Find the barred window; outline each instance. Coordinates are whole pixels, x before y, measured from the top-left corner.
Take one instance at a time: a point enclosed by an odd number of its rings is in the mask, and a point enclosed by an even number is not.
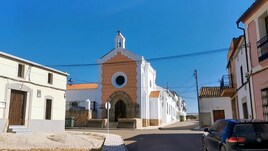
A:
[[[264,120],[267,121],[268,121],[268,88],[267,88],[265,89],[264,89],[261,91],[263,104],[262,107],[263,105],[263,112]]]

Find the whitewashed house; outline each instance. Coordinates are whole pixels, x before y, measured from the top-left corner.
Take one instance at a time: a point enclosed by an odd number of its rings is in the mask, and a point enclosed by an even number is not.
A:
[[[252,111],[250,99],[249,84],[247,78],[247,69],[246,54],[244,44],[244,38],[241,36],[235,39],[237,41],[233,56],[233,59],[235,63],[236,84],[237,90],[237,94],[239,117],[241,119],[249,119],[253,118]]]
[[[152,126],[156,126],[175,121],[179,120],[184,121],[186,120],[186,105],[185,103],[180,96],[178,96],[176,92],[167,90],[168,89],[161,89],[163,90],[153,91],[151,92],[149,97],[150,99],[150,125]]]
[[[0,52],[0,132],[7,132],[8,130],[16,132],[16,131],[51,132],[62,132],[65,128],[65,95],[67,74],[63,72],[50,68],[44,66],[3,52]]]
[[[93,103],[97,101],[98,95],[97,91],[98,89],[98,84],[94,83],[86,83],[82,84],[73,84],[67,85],[66,100],[66,110],[75,109],[94,110],[92,109],[96,108]]]
[[[221,87],[201,87],[199,97],[200,112],[199,116],[200,124],[201,127],[210,126],[217,120],[220,119],[230,119],[233,117],[232,113],[231,102],[231,98],[229,97],[225,97],[221,96],[222,91]]]

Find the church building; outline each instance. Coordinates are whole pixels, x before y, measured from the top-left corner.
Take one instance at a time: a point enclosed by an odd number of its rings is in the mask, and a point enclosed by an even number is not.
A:
[[[98,67],[98,73],[99,81],[97,85],[95,84],[74,84],[67,86],[67,102],[73,102],[77,101],[81,104],[87,100],[90,100],[91,109],[93,105],[96,113],[96,118],[102,119],[107,118],[107,111],[104,104],[108,101],[111,105],[109,116],[111,122],[116,122],[120,119],[139,119],[141,124],[143,127],[150,126],[156,126],[181,119],[185,119],[186,115],[186,108],[185,101],[183,101],[181,97],[174,92],[156,85],[156,72],[149,62],[147,62],[144,58],[133,53],[126,49],[126,40],[119,30],[115,38],[115,48],[97,61]],[[92,85],[96,85],[93,88]]]

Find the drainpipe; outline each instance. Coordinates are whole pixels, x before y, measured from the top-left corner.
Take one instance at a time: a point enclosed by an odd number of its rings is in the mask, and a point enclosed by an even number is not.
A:
[[[246,36],[245,29],[239,26],[240,20],[239,20],[235,23],[237,24],[237,28],[243,31],[244,42],[245,48],[246,61],[247,69],[247,73],[249,73],[249,67],[248,54],[247,45]],[[248,74],[247,78],[246,76],[249,87],[249,93],[251,108],[251,112],[252,118],[254,118],[253,109],[252,97],[251,90],[250,76],[252,75]]]

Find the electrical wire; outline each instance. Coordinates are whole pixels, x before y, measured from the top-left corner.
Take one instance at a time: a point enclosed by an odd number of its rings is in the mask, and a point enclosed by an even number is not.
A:
[[[199,52],[186,54],[180,55],[169,56],[165,57],[153,58],[147,59],[147,61],[152,62],[167,60],[174,60],[179,59],[192,57],[204,55],[213,54],[222,52],[227,51],[230,49],[228,48],[220,48],[222,49],[217,49],[206,51]],[[75,64],[57,65],[48,65],[46,66],[55,67],[78,67],[91,66],[106,65],[116,65],[116,66],[125,64],[129,64],[138,62],[142,62],[144,60],[140,60],[134,61],[134,60],[132,61],[122,61],[116,62],[102,63],[98,63],[80,64]]]

